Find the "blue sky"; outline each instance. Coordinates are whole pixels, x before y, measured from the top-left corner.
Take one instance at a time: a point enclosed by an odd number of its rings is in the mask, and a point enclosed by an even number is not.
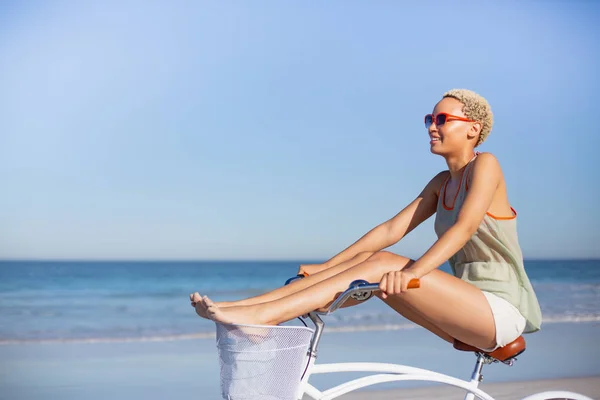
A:
[[[518,215],[520,241],[526,258],[600,257],[598,151],[600,141],[596,123],[600,64],[599,3],[590,1],[462,2],[449,3],[377,1],[281,2],[111,1],[0,2],[0,258],[119,259],[323,259],[334,255],[377,224],[399,212],[445,164],[442,158],[429,154],[428,136],[421,121],[447,89],[466,87],[483,94],[492,105],[497,123],[482,149],[498,156],[507,180],[510,200]],[[391,249],[416,258],[435,241],[431,219]]]

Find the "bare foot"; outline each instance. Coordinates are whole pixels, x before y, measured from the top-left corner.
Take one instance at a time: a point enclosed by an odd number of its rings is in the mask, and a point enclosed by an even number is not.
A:
[[[208,318],[216,322],[228,324],[257,324],[255,325],[267,324],[266,321],[260,319],[257,306],[237,306],[222,308],[207,297],[205,295],[202,299],[207,311]]]
[[[207,308],[204,302],[202,300],[207,296],[202,296],[197,292],[190,295],[191,306],[195,308],[197,314],[201,317],[206,319],[210,319],[208,316]],[[231,307],[237,304],[235,301],[233,302],[215,302],[216,305],[221,309],[228,307]]]
[[[203,299],[197,291],[196,293],[190,294],[190,299],[192,307],[194,307],[197,314],[201,317],[207,319],[209,319],[208,312],[206,308],[206,306],[203,300]]]

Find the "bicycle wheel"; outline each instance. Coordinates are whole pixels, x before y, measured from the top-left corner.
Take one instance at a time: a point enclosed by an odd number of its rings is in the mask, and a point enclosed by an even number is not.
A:
[[[523,400],[594,400],[588,397],[577,393],[565,391],[546,391],[548,392],[543,392],[531,395],[522,399]]]

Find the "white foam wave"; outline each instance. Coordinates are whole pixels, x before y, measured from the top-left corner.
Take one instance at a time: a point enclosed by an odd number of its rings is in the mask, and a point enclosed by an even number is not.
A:
[[[211,332],[202,332],[200,333],[172,335],[136,337],[109,337],[87,338],[62,338],[40,339],[0,339],[0,345],[21,344],[45,344],[68,343],[123,343],[146,342],[162,342],[186,340],[205,339],[215,339],[215,333]]]
[[[413,329],[419,327],[415,324],[382,324],[378,325],[363,325],[347,326],[329,327],[325,329],[325,333],[330,332],[358,332],[381,331],[393,331],[400,330]]]
[[[600,315],[596,315],[590,314],[592,315],[562,315],[543,317],[542,323],[572,323],[593,322],[600,322]]]
[[[89,344],[102,343],[128,343],[151,342],[165,342],[186,340],[215,339],[215,332],[198,332],[200,333],[157,336],[129,337],[109,337],[87,338],[63,338],[41,339],[0,339],[0,345],[30,344],[83,343]],[[406,330],[418,328],[417,324],[409,323],[403,324],[382,324],[362,325],[330,326],[325,328],[324,334],[331,333],[347,333]],[[544,324],[562,323],[577,323],[600,322],[600,315],[589,314],[587,315],[556,315],[544,316],[543,321]]]

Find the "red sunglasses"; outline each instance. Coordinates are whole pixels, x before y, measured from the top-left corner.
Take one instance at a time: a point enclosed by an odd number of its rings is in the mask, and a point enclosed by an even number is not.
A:
[[[476,122],[476,121],[463,117],[453,115],[446,113],[438,113],[435,117],[435,122],[436,126],[440,126],[445,124],[446,122],[454,120],[469,122]],[[427,114],[424,118],[425,125],[427,129],[431,126],[434,120],[434,114]]]

